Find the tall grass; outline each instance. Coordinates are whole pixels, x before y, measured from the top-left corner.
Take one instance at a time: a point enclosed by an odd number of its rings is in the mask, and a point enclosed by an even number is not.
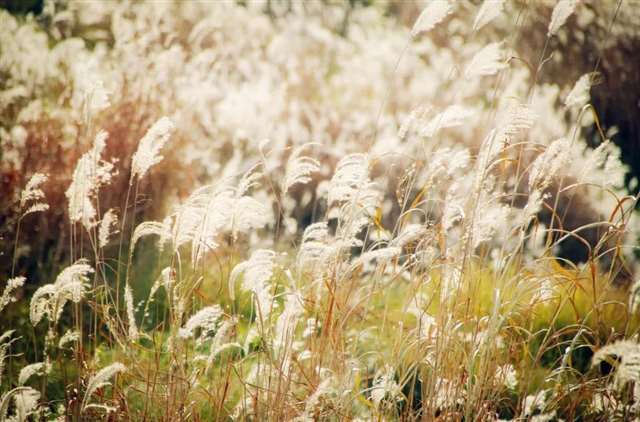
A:
[[[625,194],[619,152],[589,101],[595,72],[579,75],[571,87],[538,83],[553,41],[583,5],[564,0],[548,11],[545,47],[532,61],[518,56],[517,40],[533,28],[525,24],[533,5],[487,0],[479,7],[445,1],[429,1],[412,28],[404,28],[374,7],[342,11],[338,5],[268,3],[267,13],[254,5],[179,3],[74,4],[62,12],[49,9],[49,26],[0,14],[2,71],[11,76],[3,87],[4,119],[14,124],[2,152],[13,170],[26,165],[25,146],[40,124],[61,135],[60,148],[79,157],[66,173],[33,173],[13,208],[11,274],[0,298],[0,311],[15,311],[0,329],[0,420],[453,420],[596,420],[638,417],[638,284],[632,284],[636,197]],[[66,219],[53,232],[64,241],[64,264],[48,279],[27,280],[25,262],[32,261],[20,232],[36,214],[56,211]],[[514,36],[497,39],[491,25],[505,19]],[[94,29],[92,47],[69,34]],[[47,202],[52,183],[66,186],[57,189],[59,204]],[[595,149],[586,144],[590,127],[595,127]],[[579,259],[567,259],[567,247],[581,251]],[[19,50],[30,39],[33,51]],[[449,35],[451,45],[439,45]]]

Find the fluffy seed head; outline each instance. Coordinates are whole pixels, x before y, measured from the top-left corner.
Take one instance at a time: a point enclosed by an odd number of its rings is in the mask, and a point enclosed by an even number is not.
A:
[[[449,15],[452,11],[453,7],[449,1],[437,0],[431,0],[427,6],[423,10],[416,21],[411,31],[411,36],[414,37],[421,33],[429,31],[432,29]]]
[[[163,158],[159,153],[175,129],[174,123],[167,117],[162,117],[151,127],[140,141],[137,151],[133,154],[132,169],[132,178],[137,176],[140,180],[145,175],[152,166],[160,162]]]

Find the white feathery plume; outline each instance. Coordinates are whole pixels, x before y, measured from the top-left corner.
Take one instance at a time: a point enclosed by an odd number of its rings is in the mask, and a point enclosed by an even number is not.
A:
[[[158,235],[160,238],[159,243],[163,243],[167,240],[171,238],[171,231],[165,222],[148,221],[139,224],[135,229],[132,237],[131,244],[131,253],[132,253],[138,241],[143,237],[151,235]]]
[[[91,407],[99,407],[104,408],[103,406],[90,404],[91,396],[100,388],[110,385],[109,380],[118,373],[126,371],[126,367],[122,363],[116,362],[98,371],[94,376],[90,378],[87,384],[87,388],[81,405],[81,410],[83,411]]]
[[[493,142],[492,148],[498,152],[505,148],[509,142],[510,138],[520,133],[526,132],[533,126],[537,118],[537,115],[530,105],[522,103],[516,103],[508,106],[498,124],[496,132],[496,136]]]
[[[58,343],[58,348],[62,349],[66,348],[68,344],[78,342],[80,339],[80,334],[78,331],[74,330],[67,330],[60,339]]]
[[[44,198],[44,194],[40,187],[41,184],[45,183],[48,177],[47,175],[40,173],[35,173],[29,180],[21,193],[20,204],[21,207],[24,207],[28,201],[36,201]]]
[[[259,249],[254,251],[249,259],[235,266],[230,275],[229,282],[229,292],[233,300],[234,297],[235,285],[240,275],[244,273],[241,289],[244,291],[254,291],[260,289],[263,285],[269,281],[273,274],[273,268],[275,256],[275,252],[264,249]]]
[[[24,387],[20,386],[13,389],[1,396],[0,403],[0,421],[23,422],[30,420],[29,416],[33,414],[37,411],[38,403],[41,394],[36,390],[30,387]],[[10,402],[13,397],[15,405],[14,416],[7,418],[7,413],[9,408]]]
[[[286,194],[290,188],[296,184],[305,184],[312,180],[310,175],[318,171],[320,167],[320,163],[316,160],[307,156],[300,156],[305,147],[313,144],[304,144],[294,149],[289,158],[286,165],[285,174],[282,189],[282,195]]]
[[[585,155],[578,178],[579,183],[590,183],[598,185],[604,188],[611,186],[618,186],[622,185],[625,172],[625,168],[620,159],[620,149],[608,139],[594,149],[585,148],[584,155]]]
[[[173,242],[176,249],[185,244],[191,242],[192,256],[193,264],[207,251],[215,249],[218,245],[217,238],[225,225],[230,219],[233,196],[233,190],[225,186],[218,188],[211,186],[205,186],[194,191],[178,209],[176,213],[172,230]]]
[[[127,282],[125,285],[125,289],[124,296],[126,309],[127,313],[128,323],[128,336],[131,341],[136,341],[140,336],[136,322],[135,317],[135,307],[133,295],[133,292],[129,283]]]
[[[478,209],[483,211],[478,213],[473,220],[471,234],[474,248],[478,247],[481,243],[490,241],[501,226],[507,219],[510,210],[508,206],[500,203],[498,196],[484,189],[478,199]]]
[[[210,336],[216,331],[218,323],[223,314],[222,309],[217,305],[211,305],[203,308],[189,318],[185,325],[179,329],[179,337],[186,339],[194,337],[196,329],[202,329],[199,338],[205,338]]]
[[[207,361],[205,371],[206,374],[213,364],[217,356],[226,350],[232,348],[237,348],[242,349],[242,346],[236,342],[228,342],[233,336],[233,329],[237,326],[238,322],[237,318],[231,318],[223,322],[218,329],[211,343],[209,355],[207,357]]]
[[[38,411],[38,405],[41,394],[36,390],[31,388],[19,392],[13,396],[15,405],[15,417],[11,418],[10,421],[23,422],[28,422],[30,414],[36,415]]]
[[[614,360],[618,362],[614,374],[613,378],[615,386],[620,390],[630,381],[636,382],[640,377],[640,344],[630,340],[619,340],[611,344],[604,346],[595,353],[592,358],[592,366],[597,366],[602,362],[608,360],[610,356],[615,356]]]
[[[233,191],[232,213],[228,222],[226,229],[231,232],[233,237],[236,238],[238,233],[248,233],[249,231],[263,227],[269,222],[268,211],[264,204],[252,197],[247,195],[248,191],[259,185],[259,181],[264,175],[257,170],[258,164],[248,170],[240,180],[237,187],[231,190]]]
[[[328,226],[326,222],[317,222],[308,226],[304,231],[301,244],[298,250],[297,258],[296,259],[298,268],[301,269],[306,266],[318,262],[322,256],[325,256],[330,248],[328,244],[329,237]]]
[[[303,314],[304,310],[302,297],[300,293],[295,291],[287,293],[287,298],[284,305],[284,310],[279,316],[276,322],[274,341],[275,346],[281,350],[290,351],[291,348],[286,346],[293,341],[293,337],[298,321]]]
[[[512,364],[506,364],[498,367],[496,374],[496,379],[508,388],[511,389],[515,389],[518,383],[517,374],[516,370]]]
[[[40,201],[45,198],[44,192],[41,190],[40,186],[47,181],[48,177],[47,175],[40,173],[35,173],[29,180],[21,193],[20,202],[20,207],[23,211],[22,217],[32,213],[48,210],[50,205]],[[25,210],[25,208],[28,202],[34,202],[34,203]]]
[[[229,280],[229,293],[231,298],[235,299],[235,286],[240,274],[244,274],[240,290],[253,292],[262,317],[266,319],[271,311],[271,298],[269,282],[273,275],[275,252],[264,249],[259,249],[254,251],[249,259],[235,266],[230,275]]]
[[[16,301],[16,298],[12,295],[14,291],[23,286],[26,280],[25,277],[20,276],[18,277],[12,278],[8,280],[1,297],[0,298],[0,311],[2,311],[4,307],[11,303]]]
[[[440,113],[435,116],[422,128],[421,132],[422,136],[432,137],[441,129],[449,128],[461,126],[466,120],[474,114],[471,109],[457,105],[452,105]]]
[[[508,66],[504,57],[503,42],[495,42],[487,45],[475,54],[467,66],[465,72],[465,78],[469,79],[480,76],[488,76],[493,75]]]
[[[290,366],[292,354],[294,350],[293,344],[294,340],[295,332],[298,323],[304,312],[302,296],[298,291],[288,292],[283,312],[279,315],[275,325],[274,340],[274,347],[278,354],[278,358],[281,363],[281,367],[284,372],[288,374]]]
[[[374,188],[375,184],[369,180],[369,160],[366,154],[352,154],[345,157],[338,162],[335,172],[329,184],[328,197],[328,204],[330,208],[335,205],[339,205],[338,214],[339,224],[336,234],[338,241],[335,245],[350,246],[357,246],[362,242],[356,237],[375,214],[379,199],[379,195]]]
[[[77,163],[73,176],[72,182],[67,190],[65,194],[69,202],[69,217],[72,223],[80,221],[88,230],[95,225],[96,210],[92,202],[100,186],[107,183],[111,180],[114,167],[112,163],[105,162],[101,157],[106,145],[107,133],[101,130],[95,137],[93,148],[82,156]]]
[[[579,0],[559,0],[552,12],[551,20],[548,27],[548,37],[556,34],[560,28],[574,12]]]
[[[442,212],[441,223],[442,227],[445,231],[449,231],[458,222],[465,219],[466,215],[464,205],[466,199],[467,193],[462,191],[462,186],[458,181],[454,181],[447,190],[444,207]]]
[[[590,91],[592,84],[592,82],[597,74],[598,73],[592,72],[581,76],[577,81],[565,99],[564,103],[567,108],[571,108],[575,107],[578,108],[583,106],[589,102],[590,98]]]
[[[559,171],[568,164],[571,158],[570,153],[570,141],[564,137],[553,142],[547,147],[545,151],[536,158],[530,168],[529,173],[529,186],[530,190],[538,189],[543,191]]]
[[[372,261],[376,261],[380,264],[385,263],[395,258],[400,256],[402,252],[402,248],[395,246],[389,246],[368,251],[364,253],[357,258],[351,266],[354,267],[362,264],[366,264]]]
[[[218,236],[224,232],[230,232],[235,239],[239,233],[247,233],[254,229],[258,229],[265,226],[269,221],[269,215],[268,210],[263,203],[246,194],[248,190],[257,185],[258,179],[262,177],[262,173],[255,171],[255,165],[241,179],[236,187],[230,185],[228,181],[224,181],[218,186],[205,186],[194,191],[182,206],[181,205],[175,215],[175,221],[172,232],[175,249],[186,243],[192,242],[192,260],[194,264],[201,258],[206,251],[215,249],[218,245],[217,240]]]
[[[51,364],[46,362],[40,362],[36,363],[30,364],[22,368],[19,374],[18,381],[19,385],[23,386],[32,376],[36,375],[41,376],[47,374],[51,369]]]
[[[490,168],[494,162],[494,160],[505,147],[508,137],[499,129],[492,129],[487,135],[483,141],[476,161],[476,165],[477,169],[475,177],[475,185],[479,186],[485,183],[486,170]]]
[[[101,220],[98,233],[99,245],[100,248],[104,248],[109,242],[111,236],[117,233],[117,228],[118,218],[116,213],[114,209],[109,209],[103,216]]]
[[[414,242],[420,239],[426,234],[427,230],[422,224],[412,223],[405,226],[402,230],[390,243],[390,247],[397,247],[401,248],[412,242]]]
[[[534,217],[541,211],[542,207],[544,201],[547,197],[540,188],[536,187],[529,191],[526,205],[522,209],[518,216],[516,218],[514,227],[522,228],[526,228]]]
[[[525,131],[533,127],[537,117],[537,115],[530,105],[522,103],[517,103],[509,106],[500,124],[500,131],[505,135],[511,136],[519,132]]]
[[[349,201],[356,197],[359,190],[363,188],[368,182],[368,167],[369,163],[367,155],[363,154],[351,154],[341,159],[338,163],[334,174],[330,182],[328,194],[328,201],[329,207],[336,202],[343,201]]]
[[[505,0],[485,0],[481,6],[475,18],[473,25],[473,30],[476,31],[480,29],[501,14],[504,7]]]
[[[447,0],[432,0],[422,11],[411,30],[411,36],[415,37],[421,33],[429,31],[432,29],[443,20],[452,12],[453,8],[452,4]]]
[[[0,421],[4,421],[7,420],[7,413],[10,405],[11,399],[14,395],[22,391],[30,390],[30,387],[17,387],[11,390],[10,390],[3,394],[0,398]]]
[[[141,180],[152,166],[160,162],[163,158],[159,153],[175,129],[175,124],[166,116],[159,119],[147,132],[140,141],[137,151],[134,154],[132,160],[132,179],[137,176]]]
[[[398,131],[398,138],[401,140],[405,139],[409,131],[413,126],[417,122],[421,120],[422,116],[429,112],[431,108],[427,106],[421,106],[423,107],[418,107],[412,110],[408,116],[404,119]]]
[[[32,297],[30,307],[30,317],[31,321],[34,326],[46,315],[52,322],[57,323],[66,302],[70,300],[75,303],[80,302],[86,289],[86,284],[88,280],[87,275],[93,272],[93,268],[89,266],[86,260],[82,259],[72,265],[66,268],[59,274],[54,283],[49,284],[39,287]]]
[[[24,211],[22,215],[23,217],[25,216],[33,213],[46,211],[49,209],[49,205],[45,203],[37,203],[30,206]]]

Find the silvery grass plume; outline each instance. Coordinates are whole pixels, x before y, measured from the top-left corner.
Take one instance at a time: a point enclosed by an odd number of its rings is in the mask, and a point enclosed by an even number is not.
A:
[[[415,37],[420,34],[429,31],[446,18],[453,10],[453,5],[447,0],[431,0],[423,10],[414,24],[411,31],[411,36]]]
[[[327,222],[318,222],[310,225],[304,230],[302,237],[302,241],[298,250],[296,260],[296,266],[301,273],[308,269],[313,273],[316,279],[326,268],[324,264],[334,249],[329,244],[330,238]]]
[[[30,320],[34,326],[39,323],[42,318],[47,316],[50,321],[56,324],[64,308],[64,305],[70,300],[74,303],[79,303],[83,297],[86,289],[86,284],[88,280],[87,276],[94,271],[85,259],[81,259],[61,272],[53,283],[42,286],[36,290],[31,300],[30,309]]]
[[[196,330],[201,330],[196,340],[200,343],[214,335],[218,327],[218,323],[223,316],[223,311],[219,305],[211,305],[203,308],[190,317],[183,327],[179,328],[178,336],[184,339],[193,338],[196,334]]]
[[[499,71],[507,67],[507,66],[504,56],[503,46],[504,42],[495,42],[487,45],[475,54],[467,66],[465,72],[465,78],[470,79],[475,77],[495,75]]]
[[[163,158],[159,153],[164,146],[175,129],[175,124],[166,116],[159,119],[147,132],[140,141],[137,151],[133,154],[131,180],[136,177],[141,180],[152,166],[160,162]]]
[[[58,343],[58,347],[61,349],[64,349],[68,347],[68,345],[77,343],[81,339],[80,334],[78,331],[74,330],[67,330],[60,339]],[[75,346],[71,346],[72,349]]]
[[[305,184],[311,181],[311,175],[319,170],[321,164],[316,160],[307,156],[301,156],[304,149],[311,144],[305,144],[298,147],[294,148],[287,162],[281,191],[284,196],[291,187],[297,184]]]
[[[304,313],[303,298],[299,292],[289,292],[285,301],[283,312],[278,317],[276,321],[273,339],[274,339],[274,349],[279,354],[280,366],[285,373],[288,373],[293,350],[293,342],[295,338],[295,331],[298,325],[300,319]]]
[[[578,79],[564,101],[565,107],[570,108],[580,108],[589,102],[590,98],[590,90],[593,83],[597,76],[597,72],[592,72],[583,75]]]
[[[118,218],[116,213],[114,209],[109,209],[103,216],[100,223],[98,234],[99,247],[103,248],[109,243],[110,239],[113,235],[117,233]]]
[[[638,380],[640,379],[640,344],[631,340],[619,340],[611,344],[605,346],[597,351],[592,358],[592,366],[596,366],[605,361],[615,368],[613,378],[615,388],[620,391],[626,386],[628,382],[635,382],[637,386],[634,390],[634,400],[640,400],[640,387],[637,387]]]
[[[474,115],[474,111],[468,108],[458,105],[452,105],[436,115],[427,123],[423,126],[420,132],[421,135],[430,138],[436,135],[442,129],[458,127],[463,125],[468,119]]]
[[[593,149],[584,146],[582,155],[581,166],[577,176],[578,182],[584,184],[593,184],[602,188],[619,187],[624,183],[624,178],[625,168],[620,159],[620,149],[608,139]]]
[[[22,212],[22,217],[35,212],[45,211],[49,209],[49,205],[41,201],[45,198],[44,192],[41,190],[40,186],[47,181],[48,177],[47,175],[40,173],[35,173],[29,180],[21,193],[20,202],[20,208]],[[26,208],[29,203],[31,203],[28,208]]]
[[[193,264],[197,263],[206,252],[218,248],[218,236],[230,232],[234,241],[240,233],[249,233],[253,230],[264,227],[270,220],[270,215],[267,208],[259,201],[248,195],[248,191],[257,185],[257,180],[262,177],[262,173],[255,171],[255,166],[246,172],[235,187],[227,180],[216,186],[208,185],[200,188],[193,192],[174,214],[171,234],[173,241],[174,250],[187,243],[191,243]]]
[[[90,408],[99,408],[108,411],[113,409],[103,404],[94,404],[90,403],[92,395],[99,389],[110,385],[109,380],[117,374],[121,372],[125,372],[127,369],[125,365],[118,362],[116,362],[98,371],[94,376],[89,379],[84,397],[82,401],[81,408],[83,412]]]
[[[106,141],[108,134],[104,131],[100,131],[96,136],[94,140],[94,144],[91,150],[81,156],[76,166],[71,184],[65,194],[69,202],[69,217],[72,223],[81,222],[87,230],[94,226],[97,212],[94,206],[93,200],[94,200],[99,188],[103,185],[110,182],[113,174],[114,167],[113,163],[104,161],[101,157],[106,145]]]
[[[329,184],[328,194],[329,218],[337,216],[339,224],[336,233],[339,247],[361,246],[362,242],[357,237],[360,232],[368,223],[375,214],[380,201],[380,194],[375,190],[376,185],[369,179],[369,157],[365,154],[350,154],[339,161],[333,176]],[[337,215],[332,213],[337,211]]]
[[[38,406],[38,402],[40,398],[40,393],[36,390],[30,387],[17,387],[3,394],[0,400],[0,421],[7,422],[26,422],[31,415],[35,415],[39,411]],[[11,402],[12,398],[14,402],[14,415],[8,417],[7,415]]]
[[[234,330],[238,323],[238,319],[234,317],[226,320],[221,324],[211,342],[208,356],[206,356],[206,362],[205,373],[208,373],[215,361],[215,359],[225,351],[232,349],[243,349],[242,345],[236,342],[228,342],[233,338]]]
[[[127,314],[128,324],[128,336],[131,341],[136,341],[140,336],[140,335],[135,318],[135,307],[132,289],[128,281],[125,284],[125,288],[124,297],[126,310]]]
[[[30,364],[22,368],[19,374],[18,381],[19,385],[23,386],[27,383],[30,378],[34,376],[43,376],[49,373],[51,369],[51,364],[48,362],[39,362],[37,363]]]
[[[0,313],[8,304],[16,301],[16,298],[12,295],[15,291],[24,285],[26,278],[21,276],[9,279],[0,298]]]
[[[559,0],[552,12],[551,20],[548,27],[548,36],[556,35],[559,29],[564,25],[567,20],[574,12],[579,1],[580,0]]]
[[[472,27],[474,31],[477,31],[497,17],[501,14],[504,8],[505,0],[485,0],[478,11],[474,20],[473,27]]]
[[[394,259],[400,257],[402,250],[400,247],[394,246],[387,246],[374,249],[368,250],[352,261],[348,273],[362,267],[366,271],[371,270],[370,266],[371,262],[376,262],[378,266],[374,266],[373,269],[378,269],[380,268]]]
[[[172,235],[169,220],[161,222],[151,221],[140,223],[134,230],[131,240],[131,245],[129,251],[129,259],[131,260],[133,256],[137,242],[143,237],[151,235],[155,235],[159,236],[158,245],[158,249],[162,251],[165,243],[171,239]],[[136,341],[140,336],[135,317],[135,307],[132,289],[128,277],[125,283],[125,292],[124,296],[128,322],[128,336],[131,341]],[[149,297],[151,298],[159,286],[157,283],[152,286],[152,291]],[[168,288],[166,293],[169,294]]]
[[[537,114],[530,105],[516,102],[509,104],[501,114],[497,127],[495,143],[494,147],[502,150],[512,138],[519,134],[521,134],[532,128],[537,118]]]
[[[272,250],[258,249],[252,253],[249,259],[236,265],[229,276],[229,293],[232,300],[235,299],[235,286],[242,273],[243,275],[241,290],[251,292],[255,299],[260,318],[266,320],[271,312],[272,296],[270,292],[271,288],[269,282],[273,275],[274,265],[276,254]]]
[[[408,116],[404,118],[400,127],[398,130],[398,139],[404,140],[409,132],[413,128],[416,123],[422,121],[425,115],[431,111],[431,107],[427,106],[422,106],[414,109],[410,112]]]
[[[542,154],[538,155],[532,164],[529,170],[529,188],[531,191],[535,189],[542,191],[547,188],[555,176],[564,167],[568,164],[571,159],[570,152],[570,141],[565,138],[560,138],[549,145]]]
[[[351,154],[341,159],[338,163],[335,171],[330,183],[328,193],[328,205],[331,206],[339,202],[357,201],[359,191],[369,184],[369,159],[367,155],[363,154]]]
[[[158,243],[160,245],[171,239],[172,235],[170,226],[165,222],[147,221],[139,224],[136,227],[132,236],[130,253],[133,254],[136,244],[141,238],[152,235],[156,235],[160,237]]]

